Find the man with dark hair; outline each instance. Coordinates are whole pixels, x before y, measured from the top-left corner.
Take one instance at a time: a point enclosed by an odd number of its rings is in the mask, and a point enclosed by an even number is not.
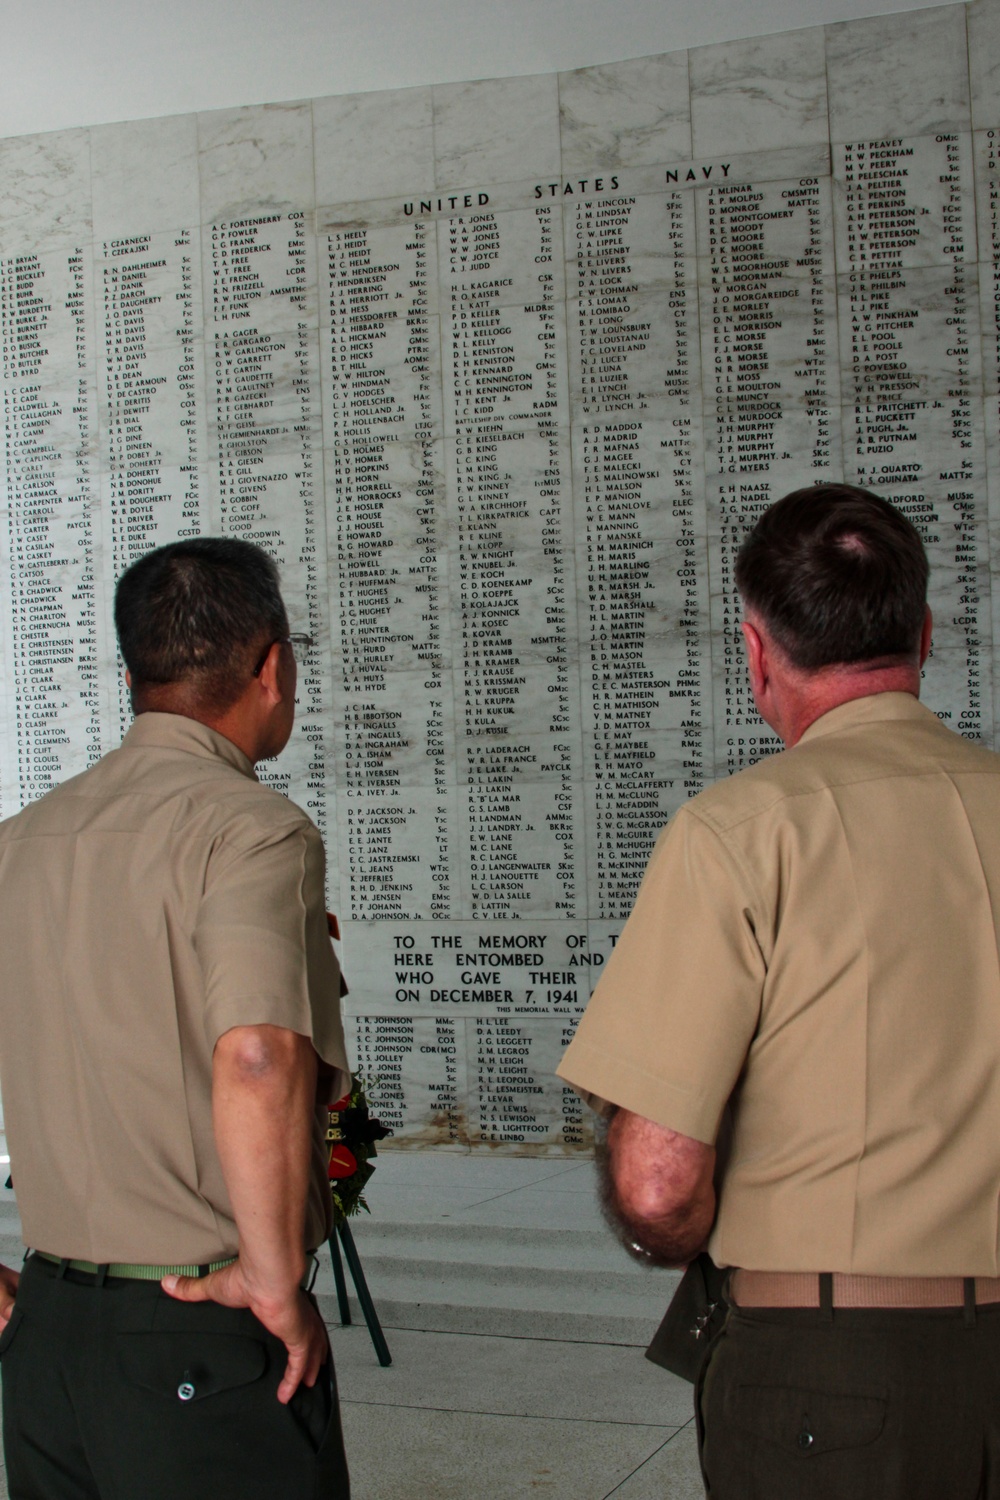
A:
[[[750,680],[758,710],[788,748],[687,802],[658,841],[631,914],[559,1072],[607,1114],[606,1199],[629,1248],[654,1264],[681,1265],[704,1248],[730,1272],[727,1319],[702,1366],[697,1398],[703,1472],[712,1498],[934,1500],[1000,1496],[1000,964],[1000,758],[952,733],[916,700],[930,640],[924,549],[909,522],[879,497],[849,486],[822,485],[790,494],[765,513],[746,540],[737,564]]]
[[[245,688],[246,658],[264,634],[272,643],[288,635],[288,623],[274,560],[258,547],[235,539],[205,537],[164,547],[139,558],[119,580],[115,598],[115,621],[122,655],[129,673],[134,700],[137,694],[149,709],[166,693],[175,699],[182,686],[194,704],[219,712],[229,707]]]
[[[349,1087],[340,1016],[340,974],[326,931],[323,848],[306,814],[258,782],[252,766],[284,748],[293,726],[296,662],[274,562],[259,549],[238,540],[203,538],[163,547],[137,561],[118,582],[116,616],[136,717],[120,748],[0,826],[0,1072],[13,1176],[29,1254],[22,1273],[0,1272],[4,1444],[11,1500],[276,1500],[348,1500],[349,1487],[326,1330],[305,1284],[307,1256],[331,1231],[322,1131],[323,1105]]]

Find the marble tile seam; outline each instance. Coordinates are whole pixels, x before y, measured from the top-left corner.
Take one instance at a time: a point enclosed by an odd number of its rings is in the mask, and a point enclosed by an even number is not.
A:
[[[505,1198],[521,1192],[530,1191],[529,1185],[520,1185],[499,1193],[490,1195],[471,1204],[467,1205],[461,1211],[478,1207],[486,1203],[496,1201],[501,1198]],[[540,1183],[548,1179],[536,1179]],[[532,1182],[531,1187],[537,1185]]]
[[[588,1349],[597,1347],[644,1350],[648,1341],[628,1342],[575,1338],[570,1335],[556,1335],[491,1332],[485,1335],[482,1331],[454,1328],[445,1331],[447,1337],[475,1339],[480,1340],[485,1338],[536,1344],[572,1344]],[[355,1321],[350,1325],[341,1324],[338,1317],[328,1317],[324,1319],[325,1326],[335,1333],[346,1327],[363,1327],[363,1317],[355,1296],[350,1300]],[[401,1325],[393,1325],[384,1319],[379,1319],[384,1330],[402,1333],[424,1333],[428,1330],[417,1330]]]
[[[630,1420],[614,1416],[582,1417],[553,1416],[539,1413],[500,1411],[478,1406],[428,1406],[407,1402],[354,1400],[340,1392],[339,1399],[342,1407],[352,1407],[391,1408],[424,1413],[441,1412],[490,1417],[513,1421],[551,1422],[570,1423],[583,1427],[592,1426],[628,1427],[653,1431],[669,1432],[669,1437],[654,1452],[658,1452],[688,1424],[677,1427],[666,1424]]]
[[[613,1500],[614,1496],[620,1494],[628,1484],[659,1456],[668,1445],[672,1442],[682,1433],[691,1428],[695,1420],[693,1415],[688,1421],[674,1430],[664,1443],[645,1459],[613,1489],[605,1494],[602,1500]]]

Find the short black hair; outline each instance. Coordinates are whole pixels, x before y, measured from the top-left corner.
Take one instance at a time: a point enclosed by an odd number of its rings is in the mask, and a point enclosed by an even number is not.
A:
[[[133,694],[140,700],[146,690],[167,684],[185,684],[198,704],[223,712],[238,698],[252,672],[255,657],[264,642],[288,635],[288,623],[274,560],[258,546],[235,538],[200,537],[165,545],[137,559],[119,579],[115,597],[115,621],[122,656],[131,675]]]
[[[746,608],[758,615],[793,665],[808,671],[834,664],[911,657],[918,651],[926,604],[929,565],[919,533],[902,513],[877,494],[849,484],[824,483],[791,492],[771,506],[758,520],[740,548],[735,567],[736,584]]]

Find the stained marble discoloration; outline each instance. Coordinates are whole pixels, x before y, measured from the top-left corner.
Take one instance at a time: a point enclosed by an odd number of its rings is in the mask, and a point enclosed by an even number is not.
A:
[[[746,152],[827,142],[827,102],[822,28],[694,48],[689,55],[693,153],[698,156],[707,156],[738,144]]]
[[[316,196],[318,205],[410,195],[428,190],[435,182],[432,90],[428,87],[405,90],[329,97],[313,101]]]
[[[829,26],[825,29],[831,141],[840,142],[969,128],[969,68],[964,5],[949,5],[919,11],[876,17]]]
[[[972,0],[965,8],[967,18],[972,115],[974,128],[1000,128],[1000,0]]]
[[[308,103],[289,103],[210,112],[198,116],[198,129],[202,219],[205,223],[268,206],[311,210],[314,204],[314,174],[312,154],[312,112]]]
[[[692,155],[687,53],[682,51],[565,72],[559,75],[562,164],[565,171],[592,171],[596,166],[640,166]]]
[[[92,229],[90,138],[87,130],[74,130],[42,135],[0,139],[0,254],[36,251],[90,240]]]
[[[550,174],[559,172],[558,87],[556,75],[537,75],[519,78],[479,80],[467,83],[436,86],[433,90],[434,137],[436,187],[443,189],[458,188],[488,181],[501,182],[536,174]]]
[[[142,120],[92,128],[91,133],[94,237],[99,240],[138,233],[151,234],[198,226],[200,219],[198,180],[198,137],[196,116],[186,115],[160,120]]]

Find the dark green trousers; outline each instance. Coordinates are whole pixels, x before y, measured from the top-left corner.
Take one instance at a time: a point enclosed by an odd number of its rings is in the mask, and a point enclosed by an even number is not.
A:
[[[700,1447],[707,1492],[713,1500],[1000,1500],[1000,1305],[988,1305],[966,1315],[963,1310],[791,1310],[733,1309],[702,1370],[697,1392]]]
[[[10,1500],[349,1500],[349,1485],[331,1360],[312,1389],[301,1387],[287,1407],[275,1395],[287,1361],[284,1347],[247,1311],[173,1301],[154,1283],[109,1279],[100,1287],[90,1278],[31,1257],[24,1267],[14,1313],[0,1340],[4,1443]]]

